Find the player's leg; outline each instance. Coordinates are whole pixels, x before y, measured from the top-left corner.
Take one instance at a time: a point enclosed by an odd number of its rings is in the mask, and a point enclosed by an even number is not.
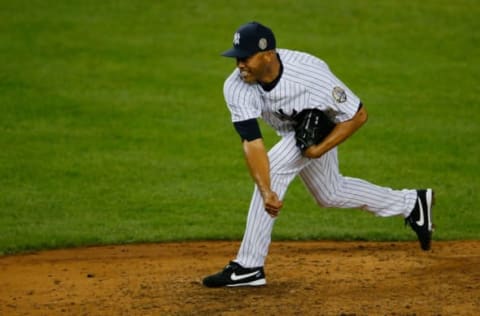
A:
[[[402,215],[406,217],[410,214],[415,204],[417,196],[416,190],[394,190],[390,188],[376,185],[361,179],[346,177],[340,174],[338,162],[337,151],[338,149],[334,148],[319,159],[314,160],[300,172],[301,178],[310,192],[314,197],[318,204],[325,207],[348,208],[355,208],[364,209],[374,213],[378,216],[387,216]]]
[[[248,214],[246,227],[242,243],[235,261],[246,267],[252,267],[263,266],[268,250],[271,239],[271,234],[275,220],[271,218],[265,210],[262,197],[257,187],[255,187]],[[277,194],[282,200],[289,185],[293,179],[310,161],[309,159],[302,157],[298,149],[295,144],[294,134],[292,133],[279,141],[269,152],[271,184],[272,190]]]
[[[433,189],[419,190],[394,190],[390,188],[376,185],[360,179],[342,176],[339,171],[337,150],[333,149],[320,158],[314,160],[299,173],[306,186],[315,198],[318,204],[327,207],[350,208],[358,208],[367,210],[379,216],[387,216],[402,215],[418,236],[422,250],[429,250],[433,228],[431,211],[434,201]]]
[[[262,196],[255,185],[253,196],[250,204],[244,236],[236,259],[218,273],[207,277],[203,280],[203,284],[209,287],[230,286],[254,286],[266,284],[263,268],[265,260],[271,240],[271,234],[275,220],[265,211]],[[294,133],[291,134],[281,139],[269,152],[271,184],[272,190],[276,192],[280,199],[283,199],[289,184],[302,168],[310,162],[309,159],[302,157],[295,143]]]

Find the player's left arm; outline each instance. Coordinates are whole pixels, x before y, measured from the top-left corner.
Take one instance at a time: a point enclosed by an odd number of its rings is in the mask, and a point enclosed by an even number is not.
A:
[[[368,115],[365,106],[361,105],[356,113],[351,119],[337,124],[330,134],[320,143],[316,145],[311,146],[305,150],[306,151],[302,154],[306,157],[311,158],[318,158],[327,152],[341,143],[353,134],[367,121]]]

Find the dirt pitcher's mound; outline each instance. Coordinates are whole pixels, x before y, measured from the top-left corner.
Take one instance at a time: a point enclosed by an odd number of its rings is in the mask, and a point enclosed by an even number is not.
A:
[[[201,285],[202,278],[221,269],[236,253],[239,242],[201,242],[102,247],[41,252],[32,254],[0,257],[0,315],[284,315],[480,315],[480,241],[433,242],[433,251],[423,253],[416,242],[400,243],[346,242],[273,242],[266,266],[267,285],[259,288],[231,288],[209,289]]]

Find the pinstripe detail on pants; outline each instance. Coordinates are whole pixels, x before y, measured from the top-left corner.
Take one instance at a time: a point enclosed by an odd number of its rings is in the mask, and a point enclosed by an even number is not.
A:
[[[395,190],[370,183],[364,180],[342,176],[339,171],[337,148],[333,149],[318,159],[309,159],[302,156],[295,144],[294,133],[289,133],[278,142],[268,153],[270,161],[271,184],[272,190],[278,194],[279,198],[283,200],[289,185],[296,175],[300,176],[304,184],[320,206],[336,208],[355,208],[367,210],[381,217],[400,215],[407,217],[414,206],[416,195],[416,190]],[[275,220],[271,218],[265,210],[262,197],[257,187],[255,187],[248,214],[246,228],[242,242],[235,261],[245,267],[256,267],[263,266],[271,240],[271,235]]]

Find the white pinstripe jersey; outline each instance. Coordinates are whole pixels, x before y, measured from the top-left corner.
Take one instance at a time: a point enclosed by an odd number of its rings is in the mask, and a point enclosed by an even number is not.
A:
[[[304,109],[317,108],[323,111],[336,123],[348,120],[354,116],[358,109],[360,101],[356,95],[331,72],[327,64],[319,58],[303,52],[284,49],[276,49],[283,64],[283,74],[275,88],[268,92],[263,90],[259,84],[247,84],[241,78],[237,67],[224,83],[224,98],[231,113],[232,123],[260,117],[277,131],[278,135],[283,135],[292,130],[292,122],[282,114],[289,116]]]

